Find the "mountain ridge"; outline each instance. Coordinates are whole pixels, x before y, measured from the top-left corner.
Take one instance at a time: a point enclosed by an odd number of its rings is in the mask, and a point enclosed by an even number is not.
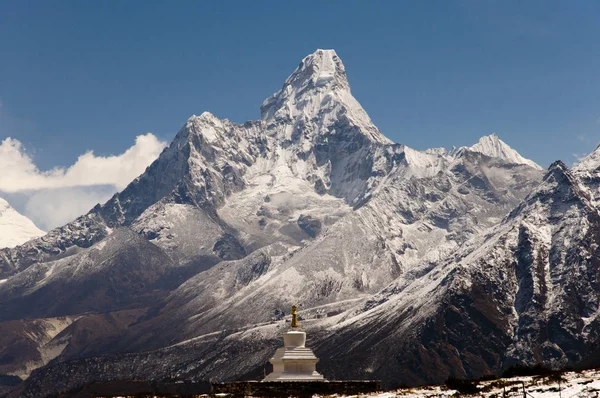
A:
[[[531,344],[530,334],[507,332],[520,322],[511,312],[527,315],[532,308],[515,306],[516,296],[525,297],[531,283],[553,283],[562,279],[539,279],[527,256],[564,247],[538,243],[545,229],[527,226],[551,224],[578,232],[577,241],[592,248],[595,241],[586,228],[595,225],[595,203],[590,199],[597,180],[584,180],[557,162],[546,173],[493,135],[456,151],[438,150],[418,151],[386,139],[352,96],[343,65],[333,50],[318,50],[304,59],[279,90],[262,104],[261,120],[237,124],[208,113],[190,117],[158,159],[125,189],[74,222],[16,249],[0,251],[6,282],[0,286],[0,319],[13,320],[21,313],[37,318],[62,316],[75,317],[56,339],[44,344],[61,348],[52,363],[34,371],[24,387],[35,397],[34,387],[66,371],[74,372],[72,383],[112,376],[103,372],[114,365],[114,374],[141,377],[235,378],[259,371],[280,339],[290,305],[297,303],[322,364],[332,374],[344,377],[382,377],[388,384],[395,378],[411,384],[499,372],[509,359],[502,353],[510,348],[514,360],[529,360],[529,352],[540,351],[538,358],[558,363],[573,361],[577,354],[561,356],[552,344],[577,353],[595,337],[564,335],[579,344],[570,349],[550,340]],[[87,290],[99,296],[91,315],[60,300],[34,310],[23,303],[48,291],[66,297],[80,293],[85,304]],[[470,260],[499,253],[489,275],[477,273]],[[25,355],[4,366],[21,373],[29,359]],[[365,366],[350,370],[346,358],[361,357]],[[593,306],[595,284],[581,285]],[[473,332],[479,339],[471,354],[466,339]],[[71,278],[78,269],[95,270],[82,279]],[[559,256],[554,260],[568,274],[567,260]],[[95,330],[107,330],[100,338],[84,339]],[[575,222],[559,213],[562,208],[577,216]],[[594,314],[570,311],[569,319]],[[502,299],[497,308],[486,304],[488,299]],[[243,362],[235,359],[238,352],[248,353]],[[154,360],[165,366],[143,368]],[[529,321],[523,329],[539,327]],[[491,293],[497,281],[499,293]],[[497,341],[484,336],[490,331]],[[113,278],[120,272],[128,278]],[[104,278],[115,285],[107,288]]]

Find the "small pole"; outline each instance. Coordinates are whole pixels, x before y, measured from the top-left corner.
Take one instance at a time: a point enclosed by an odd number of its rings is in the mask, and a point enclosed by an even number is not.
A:
[[[561,377],[560,374],[558,379],[559,393],[559,398],[562,398],[561,387]]]

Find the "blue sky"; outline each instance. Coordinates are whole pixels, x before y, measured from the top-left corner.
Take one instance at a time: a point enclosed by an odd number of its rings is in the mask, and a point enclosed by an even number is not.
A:
[[[474,144],[480,136],[495,132],[523,155],[545,166],[558,158],[572,164],[576,155],[592,151],[600,140],[600,20],[600,2],[590,1],[347,1],[290,2],[268,1],[66,1],[0,1],[0,140],[10,136],[22,142],[35,164],[43,170],[73,164],[79,155],[91,149],[98,155],[120,154],[133,145],[136,136],[149,132],[168,142],[189,116],[206,110],[238,122],[259,118],[259,106],[266,97],[275,92],[304,56],[319,48],[334,48],[345,64],[353,92],[379,128],[393,140],[421,150],[431,147]]]

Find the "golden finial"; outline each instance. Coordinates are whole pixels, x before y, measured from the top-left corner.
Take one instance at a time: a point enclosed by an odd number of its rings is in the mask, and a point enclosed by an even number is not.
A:
[[[293,328],[297,328],[299,326],[297,316],[297,310],[295,304],[294,306],[293,304],[291,313],[292,315],[291,327]]]

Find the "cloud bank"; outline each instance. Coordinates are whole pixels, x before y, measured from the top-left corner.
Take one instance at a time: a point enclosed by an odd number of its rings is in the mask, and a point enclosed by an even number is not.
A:
[[[37,168],[32,159],[25,151],[20,141],[9,137],[3,140],[0,146],[0,191],[12,192],[57,188],[102,185],[114,185],[118,190],[122,189],[136,177],[141,174],[150,163],[156,159],[166,144],[150,133],[148,134],[137,136],[135,144],[120,155],[103,157],[95,155],[93,151],[89,151],[79,156],[76,162],[68,168],[57,168],[47,171],[42,171]]]
[[[117,191],[121,190],[144,171],[158,156],[167,144],[149,132],[148,134],[137,136],[134,145],[121,154],[112,156],[96,156],[92,150],[79,156],[75,164],[65,168],[59,167],[45,171],[38,168],[31,157],[25,150],[21,142],[13,138],[6,138],[0,144],[0,195],[13,197],[12,203],[18,210],[31,219],[41,228],[47,230],[62,225],[87,212],[96,204],[104,202]]]
[[[23,206],[22,213],[32,220],[38,227],[46,231],[58,226],[61,226],[86,213],[97,204],[106,202],[116,191],[115,187],[111,185],[104,185],[102,186],[61,188],[53,189],[46,189],[29,192],[22,205]]]

